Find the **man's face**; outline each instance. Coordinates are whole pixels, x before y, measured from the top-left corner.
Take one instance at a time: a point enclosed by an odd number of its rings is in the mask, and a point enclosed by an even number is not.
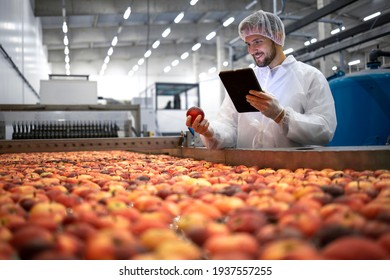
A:
[[[257,66],[262,67],[269,66],[272,62],[276,56],[276,48],[274,42],[268,38],[260,35],[250,35],[245,38],[245,42],[248,49],[248,53],[252,55]]]

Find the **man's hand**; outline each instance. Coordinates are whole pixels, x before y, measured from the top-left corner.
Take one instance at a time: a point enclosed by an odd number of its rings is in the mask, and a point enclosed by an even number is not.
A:
[[[211,127],[209,127],[209,122],[206,118],[201,121],[202,118],[199,114],[192,123],[191,115],[186,118],[186,126],[194,129],[194,131],[200,134],[205,136],[205,137],[209,138],[213,136],[213,131]]]
[[[280,121],[280,117],[283,113],[284,111],[283,107],[281,107],[278,101],[275,97],[270,94],[260,91],[250,90],[248,95],[246,95],[246,100],[254,107],[261,112],[267,117],[270,118],[275,121],[278,122]]]

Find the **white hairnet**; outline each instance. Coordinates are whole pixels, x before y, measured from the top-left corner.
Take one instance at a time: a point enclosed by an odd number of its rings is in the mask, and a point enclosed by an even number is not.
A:
[[[246,36],[253,35],[261,35],[266,37],[270,39],[276,43],[282,46],[284,45],[285,37],[284,25],[280,18],[276,15],[272,13],[266,12],[261,9],[242,20],[238,28],[239,35],[244,41]]]

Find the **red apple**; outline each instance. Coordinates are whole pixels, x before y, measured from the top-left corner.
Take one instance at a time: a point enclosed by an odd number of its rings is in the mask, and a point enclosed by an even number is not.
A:
[[[200,108],[196,106],[192,106],[194,107],[189,108],[186,113],[186,117],[191,116],[191,124],[195,120],[198,115],[202,115],[201,116],[200,122],[201,121],[203,120],[205,115],[203,110]]]

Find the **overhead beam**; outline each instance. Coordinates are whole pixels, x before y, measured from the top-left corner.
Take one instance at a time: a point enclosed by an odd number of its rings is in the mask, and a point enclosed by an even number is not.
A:
[[[334,0],[334,1],[320,9],[301,19],[285,27],[285,33],[287,34],[291,33],[320,19],[331,13],[335,12],[340,9],[352,3],[358,1],[356,0]]]
[[[375,39],[385,36],[390,34],[390,23],[382,27],[374,29],[362,34],[355,36],[333,45],[319,50],[317,51],[306,54],[296,57],[299,61],[306,62],[314,60],[340,51]]]
[[[377,18],[369,21],[364,22],[350,29],[345,30],[325,39],[309,45],[293,52],[292,54],[297,57],[306,53],[312,52],[319,49],[344,40],[346,39],[381,26],[390,22],[390,12],[385,14],[384,14]]]

